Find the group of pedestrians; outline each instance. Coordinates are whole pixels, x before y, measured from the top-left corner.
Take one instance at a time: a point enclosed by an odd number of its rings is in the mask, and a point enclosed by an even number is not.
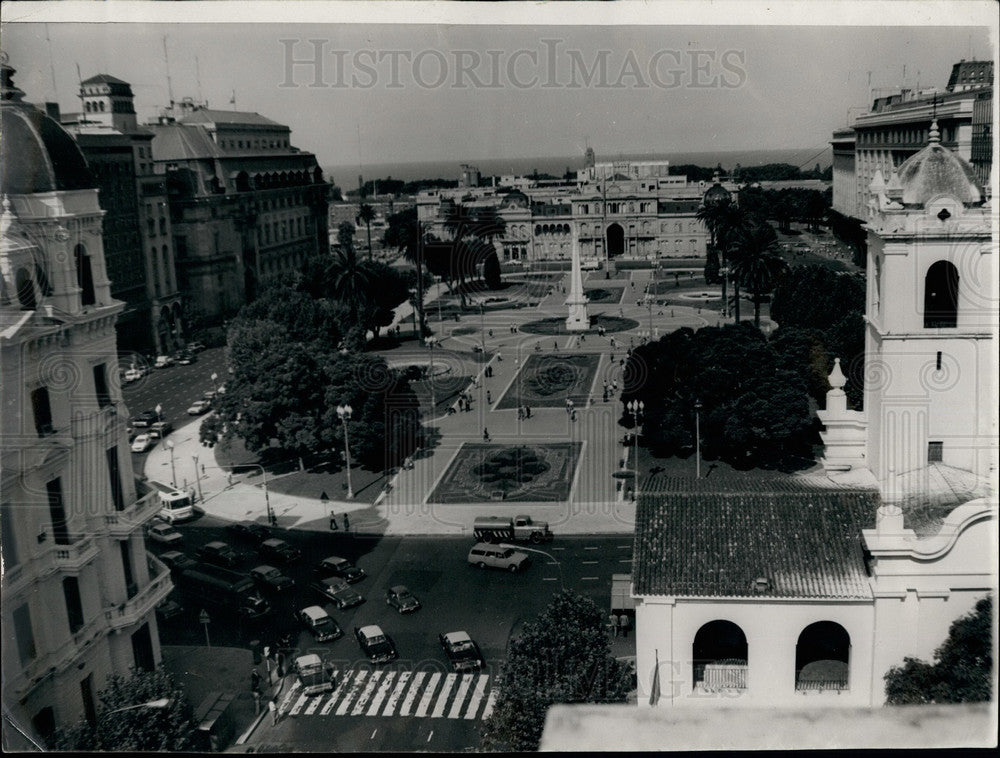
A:
[[[469,412],[472,410],[471,404],[472,406],[471,396],[467,392],[463,392],[459,394],[458,404],[459,410]]]
[[[627,639],[629,630],[631,626],[631,621],[630,616],[625,613],[617,616],[613,611],[609,616],[609,626],[611,635],[616,638],[620,636]]]
[[[518,420],[523,420],[531,417],[531,408],[526,405],[518,407]]]

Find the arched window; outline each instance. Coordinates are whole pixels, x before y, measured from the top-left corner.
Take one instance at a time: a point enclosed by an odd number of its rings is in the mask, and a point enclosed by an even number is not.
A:
[[[796,646],[796,661],[795,665],[797,690],[845,690],[849,688],[849,679],[850,637],[846,630],[839,624],[829,621],[821,621],[808,625],[799,635]]]
[[[25,268],[21,268],[17,270],[16,277],[17,296],[22,310],[36,310],[36,298],[33,280],[29,271]]]
[[[90,258],[84,246],[81,244],[74,247],[74,255],[77,273],[77,283],[81,290],[81,304],[85,306],[95,304],[96,300],[96,295],[94,287]]]
[[[959,275],[956,267],[948,261],[938,261],[931,265],[925,277],[924,308],[924,328],[953,328],[957,326],[957,316]]]
[[[744,633],[738,625],[726,620],[716,620],[703,625],[696,634],[692,645],[693,677],[694,687],[705,691],[744,690],[747,685],[748,644]]]

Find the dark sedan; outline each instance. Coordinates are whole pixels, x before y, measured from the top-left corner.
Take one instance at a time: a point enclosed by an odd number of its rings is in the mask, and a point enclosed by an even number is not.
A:
[[[248,541],[254,544],[259,544],[270,538],[270,531],[266,526],[252,521],[243,521],[229,524],[226,527],[227,532],[234,536]]]
[[[271,593],[279,593],[289,590],[294,587],[294,581],[275,567],[267,565],[261,565],[252,569],[249,573],[256,586],[263,591]]]
[[[362,651],[372,663],[385,663],[396,659],[398,655],[393,641],[376,625],[369,625],[355,628],[355,636]]]
[[[354,607],[364,602],[363,596],[349,586],[346,581],[338,577],[328,577],[313,582],[309,585],[312,590],[322,595],[324,599],[334,603],[341,609]]]
[[[482,668],[484,664],[483,658],[478,646],[465,631],[461,631],[445,633],[439,635],[439,640],[455,671],[458,672],[478,670]]]
[[[346,579],[349,583],[354,583],[363,579],[366,575],[362,569],[356,566],[348,560],[337,556],[331,556],[322,560],[314,571],[317,578],[323,578],[331,576],[337,576]]]
[[[395,607],[400,614],[417,611],[421,606],[419,600],[412,594],[408,588],[402,585],[397,585],[389,588],[386,592],[386,604]]]

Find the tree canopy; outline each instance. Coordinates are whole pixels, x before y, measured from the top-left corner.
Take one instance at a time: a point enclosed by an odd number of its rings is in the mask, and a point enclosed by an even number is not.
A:
[[[93,724],[83,720],[72,726],[58,730],[53,737],[53,749],[63,751],[177,752],[191,749],[191,736],[197,726],[193,720],[191,707],[184,692],[162,668],[151,671],[138,670],[126,675],[113,675],[108,678],[105,688],[96,694],[100,704]],[[170,701],[165,708],[131,707],[162,699]]]
[[[990,702],[993,697],[993,597],[987,596],[978,601],[973,611],[951,623],[947,640],[935,651],[933,664],[907,656],[902,666],[893,667],[885,674],[887,705]]]
[[[700,401],[701,450],[707,459],[721,458],[743,469],[755,465],[780,467],[792,460],[811,456],[812,426],[806,383],[800,370],[789,370],[787,362],[761,332],[748,324],[730,324],[720,327],[684,328],[634,349],[627,363],[622,401],[641,400],[646,405],[641,438],[646,445],[668,455],[691,450],[695,447],[695,403]],[[623,412],[622,423],[629,428],[634,425],[629,413]]]
[[[574,592],[565,590],[558,594],[537,619],[525,625],[519,637],[511,641],[501,675],[502,682],[494,711],[484,724],[483,747],[490,750],[510,752],[537,750],[548,707],[555,703],[623,703],[632,689],[631,672],[627,665],[612,656],[603,613],[593,601]]]

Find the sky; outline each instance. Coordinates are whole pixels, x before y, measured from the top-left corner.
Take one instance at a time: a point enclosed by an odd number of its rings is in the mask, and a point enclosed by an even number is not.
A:
[[[194,3],[156,3],[160,16],[193,23],[159,23],[140,12],[116,16],[118,23],[71,23],[50,7],[51,23],[6,23],[2,45],[17,73],[14,80],[32,102],[56,100],[64,111],[78,111],[78,75],[110,74],[131,83],[140,119],[152,117],[173,97],[202,99],[217,108],[255,111],[292,127],[292,144],[317,154],[321,165],[336,165],[581,155],[587,144],[603,155],[802,148],[822,150],[835,130],[861,111],[879,89],[945,87],[952,64],[963,58],[992,59],[996,40],[985,26],[888,26],[675,24],[663,13],[622,14],[566,25],[570,13],[533,18],[529,6],[500,25],[463,22],[469,17],[411,13],[404,23],[362,13],[355,23],[274,23],[297,15],[279,11],[265,16],[271,23],[244,23],[246,3],[207,3],[222,22],[204,23]],[[120,22],[122,18],[148,19],[138,23]],[[450,23],[413,23],[427,18]]]

